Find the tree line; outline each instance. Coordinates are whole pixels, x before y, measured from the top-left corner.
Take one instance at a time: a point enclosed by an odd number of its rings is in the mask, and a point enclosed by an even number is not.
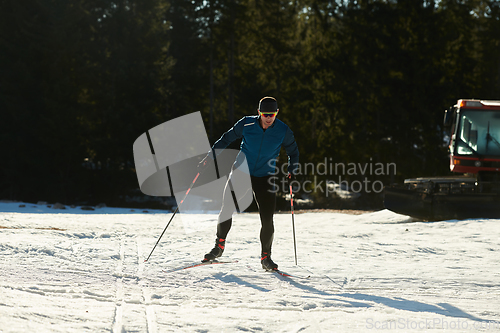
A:
[[[386,184],[410,177],[440,175],[448,173],[447,149],[442,127],[443,110],[461,98],[500,99],[500,5],[498,1],[470,0],[344,0],[330,1],[308,0],[140,0],[28,0],[24,1],[2,0],[0,4],[0,138],[3,159],[0,168],[0,198],[29,201],[46,200],[68,203],[96,203],[123,204],[123,197],[138,189],[131,146],[136,138],[153,126],[188,113],[201,111],[211,144],[243,115],[255,114],[259,99],[265,96],[276,96],[280,110],[279,117],[293,129],[303,162],[320,163],[327,158],[338,163],[396,163],[397,173],[377,178]]]

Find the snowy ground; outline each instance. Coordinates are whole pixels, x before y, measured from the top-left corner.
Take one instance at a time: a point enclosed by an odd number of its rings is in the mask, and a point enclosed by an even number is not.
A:
[[[299,266],[295,266],[290,214],[275,215],[276,230],[273,257],[282,270],[299,275],[312,275],[308,280],[286,278],[260,269],[259,219],[257,214],[242,214],[235,216],[223,258],[236,259],[238,263],[207,266],[170,273],[161,271],[198,261],[213,246],[215,235],[212,229],[187,234],[177,215],[148,263],[143,262],[172,214],[160,211],[132,212],[128,209],[101,208],[89,213],[78,208],[60,210],[29,204],[22,208],[16,203],[0,203],[0,332],[321,332],[412,331],[500,331],[500,220],[477,220],[407,223],[409,218],[386,211],[357,215],[330,213],[298,213],[295,218]]]

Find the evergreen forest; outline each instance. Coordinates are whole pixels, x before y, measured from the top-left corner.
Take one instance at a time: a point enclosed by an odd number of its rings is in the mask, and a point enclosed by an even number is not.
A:
[[[308,0],[0,0],[0,142],[2,157],[0,168],[0,199],[36,202],[40,200],[70,204],[93,204],[104,202],[110,206],[127,206],[124,198],[137,195],[138,187],[132,147],[138,137],[152,127],[185,114],[201,111],[211,145],[242,116],[256,114],[259,100],[266,95],[276,97],[280,110],[278,117],[292,128],[299,147],[301,163],[350,163],[373,166],[392,163],[397,166],[394,173],[363,176],[345,173],[341,176],[349,182],[367,177],[387,185],[412,177],[446,175],[449,171],[447,135],[442,127],[443,111],[462,98],[500,100],[500,2],[493,0],[342,0],[330,1]],[[298,179],[319,182],[328,178],[337,181],[339,175],[303,173]],[[286,163],[284,148],[279,163]]]

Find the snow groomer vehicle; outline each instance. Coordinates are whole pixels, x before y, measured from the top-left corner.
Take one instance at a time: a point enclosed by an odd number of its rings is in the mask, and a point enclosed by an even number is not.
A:
[[[406,179],[403,184],[395,184],[384,188],[384,206],[391,211],[428,221],[452,219],[483,218],[500,218],[500,101],[461,99],[456,104],[445,111],[444,120],[444,127],[448,132],[449,136],[450,170],[457,175],[438,177],[429,177]]]

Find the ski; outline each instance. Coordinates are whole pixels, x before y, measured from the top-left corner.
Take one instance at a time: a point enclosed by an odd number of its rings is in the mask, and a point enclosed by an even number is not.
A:
[[[199,263],[196,263],[171,269],[172,270],[163,270],[164,273],[169,273],[184,270],[197,267],[209,265],[220,264],[236,263],[238,262],[237,260],[227,261],[217,261],[213,260],[215,261],[207,261]]]
[[[267,271],[272,272],[280,275],[286,277],[291,278],[304,279],[308,279],[310,278],[310,274],[309,276],[299,276],[290,274],[280,270],[269,270]]]
[[[284,277],[290,278],[303,279],[308,279],[312,276],[308,275],[307,276],[297,275],[292,274],[279,270],[265,270],[264,268],[263,272],[270,272],[275,273]],[[246,265],[248,266],[246,267],[255,272],[256,272],[259,271],[250,265]]]

